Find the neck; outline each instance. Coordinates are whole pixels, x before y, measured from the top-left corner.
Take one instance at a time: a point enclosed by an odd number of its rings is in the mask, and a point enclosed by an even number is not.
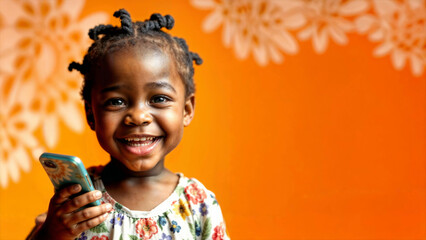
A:
[[[102,173],[102,178],[105,183],[116,183],[124,181],[140,182],[141,183],[145,182],[156,181],[162,178],[166,175],[172,173],[164,167],[162,160],[153,168],[147,171],[136,172],[128,169],[127,167],[118,160],[112,157],[111,160],[105,167]]]

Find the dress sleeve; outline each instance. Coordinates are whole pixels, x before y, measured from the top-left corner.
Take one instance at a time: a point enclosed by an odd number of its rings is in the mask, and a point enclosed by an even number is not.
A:
[[[192,180],[185,189],[185,194],[187,198],[191,208],[192,213],[194,217],[194,224],[193,228],[195,232],[196,239],[202,239],[225,240],[230,239],[227,233],[225,223],[220,206],[219,205],[213,192],[210,191],[203,186],[200,182],[195,179],[190,179]]]

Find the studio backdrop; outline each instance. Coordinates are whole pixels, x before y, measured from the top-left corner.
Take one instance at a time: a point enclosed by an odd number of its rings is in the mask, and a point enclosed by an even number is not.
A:
[[[406,239],[426,239],[426,0],[180,0],[176,1],[52,0],[0,0],[0,240],[23,239],[32,228],[35,216],[46,211],[54,189],[37,158],[45,151],[79,156],[87,166],[107,164],[109,158],[98,145],[95,135],[86,124],[80,92],[82,77],[76,72],[68,72],[67,67],[71,61],[80,61],[90,45],[88,30],[98,24],[120,24],[111,14],[121,8],[127,9],[134,20],[146,20],[152,13],[171,14],[176,22],[171,34],[185,38],[191,50],[200,54],[205,63],[195,67],[196,97],[195,119],[185,130],[183,140],[177,149],[166,158],[166,166],[172,170],[200,180],[215,193],[222,208],[230,236],[234,239]]]

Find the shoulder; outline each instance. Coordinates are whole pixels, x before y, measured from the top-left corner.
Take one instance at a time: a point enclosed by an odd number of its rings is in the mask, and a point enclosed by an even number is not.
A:
[[[186,177],[181,174],[180,175],[181,178],[179,186],[181,187],[181,191],[180,191],[188,201],[190,203],[195,205],[200,204],[206,202],[212,203],[215,202],[217,203],[215,196],[215,194],[204,186],[200,181],[195,178],[190,178]]]
[[[226,228],[221,209],[214,193],[205,187],[200,181],[195,178],[186,178],[181,175],[181,180],[179,186],[181,189],[180,197],[181,207],[184,210],[187,206],[191,212],[194,235],[203,239],[230,239],[226,233]]]
[[[182,180],[184,184],[180,184],[181,188],[179,197],[182,201],[187,203],[194,217],[201,218],[218,217],[218,215],[222,218],[221,210],[217,200],[215,194],[204,186],[200,181],[194,178],[188,178],[184,177]]]

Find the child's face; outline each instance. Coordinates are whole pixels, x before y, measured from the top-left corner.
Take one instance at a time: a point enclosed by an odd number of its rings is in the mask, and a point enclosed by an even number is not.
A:
[[[174,66],[172,57],[163,51],[156,49],[126,49],[107,55],[95,73],[94,83],[91,94],[91,103],[88,103],[87,113],[89,118],[93,117],[95,126],[91,126],[96,132],[99,143],[112,157],[120,161],[130,170],[139,172],[148,171],[157,166],[161,168],[165,156],[177,146],[183,136],[183,128],[191,122],[194,111],[194,96],[185,97],[185,87]]]

